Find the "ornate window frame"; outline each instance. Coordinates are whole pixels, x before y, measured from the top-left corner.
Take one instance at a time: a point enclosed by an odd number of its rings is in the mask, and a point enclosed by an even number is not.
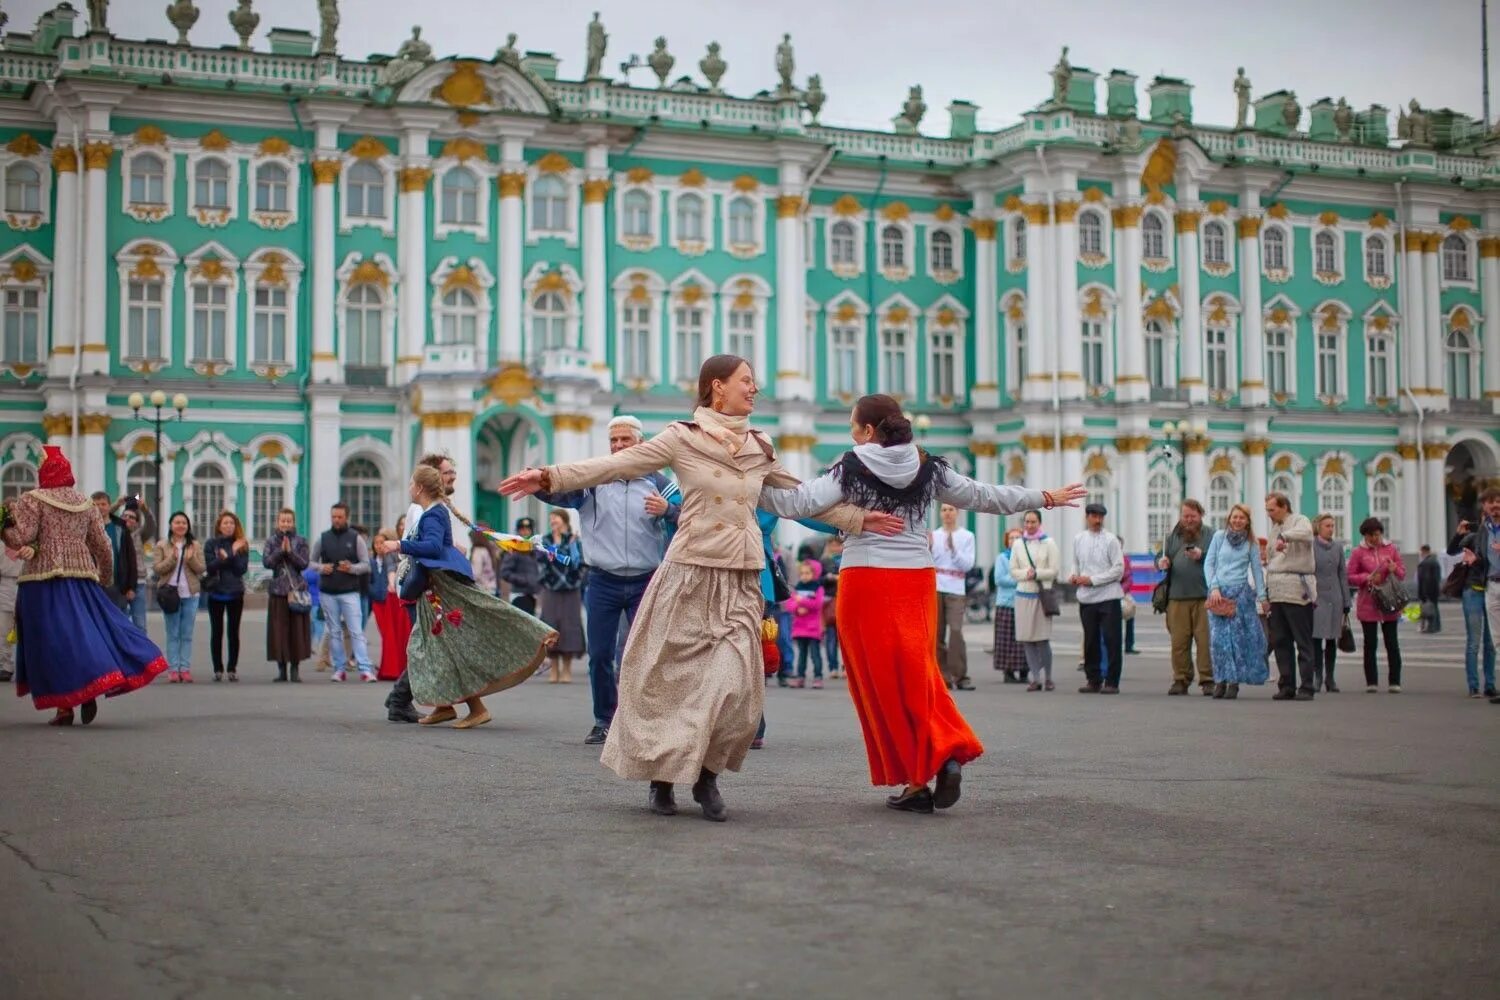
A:
[[[1275,284],[1283,284],[1295,277],[1294,258],[1294,230],[1289,223],[1268,218],[1263,223],[1260,235],[1260,266],[1263,277],[1268,281]],[[1274,232],[1280,235],[1283,254],[1282,266],[1272,267],[1269,260],[1269,235]]]
[[[628,250],[642,252],[653,250],[662,244],[662,215],[663,191],[650,174],[633,171],[616,172],[614,197],[616,244]],[[627,198],[633,194],[645,195],[648,204],[649,222],[648,233],[632,235],[627,232]]]
[[[1440,233],[1437,247],[1440,285],[1441,289],[1458,288],[1474,291],[1478,288],[1477,242],[1471,229],[1450,228],[1447,232]],[[1455,241],[1463,245],[1463,264],[1467,277],[1450,278],[1447,264],[1450,242]]]
[[[825,308],[827,362],[825,376],[825,390],[828,397],[851,405],[866,389],[868,378],[868,336],[870,309],[867,303],[851,290],[845,290],[829,301]],[[838,346],[835,341],[835,330],[855,332],[854,344],[856,353],[853,388],[842,392],[836,382]]]
[[[955,218],[948,221],[930,221],[924,227],[924,268],[934,282],[942,286],[952,285],[962,280],[965,274],[965,257],[966,249],[963,225]],[[946,234],[950,240],[952,268],[942,269],[933,267],[934,239],[940,234]]]
[[[1394,248],[1395,242],[1384,229],[1368,228],[1361,235],[1361,267],[1365,282],[1369,287],[1381,290],[1389,289],[1393,283],[1393,276],[1399,260]],[[1384,275],[1374,275],[1370,269],[1371,244],[1378,240],[1382,244],[1383,250],[1385,271]]]
[[[1091,322],[1100,324],[1102,341],[1101,378],[1097,385],[1088,384],[1086,371],[1078,373],[1085,383],[1085,391],[1091,398],[1102,398],[1114,391],[1116,376],[1116,335],[1117,303],[1113,288],[1098,282],[1083,285],[1078,291],[1079,315],[1080,327],[1078,333],[1082,341],[1082,324]],[[1088,368],[1086,361],[1081,367]]]
[[[244,493],[243,509],[248,515],[244,520],[247,537],[263,541],[269,534],[268,528],[274,530],[275,511],[270,512],[271,525],[256,524],[254,491],[256,476],[265,467],[274,467],[282,473],[281,490],[285,506],[296,506],[290,500],[296,497],[303,451],[287,434],[276,432],[261,433],[250,440],[240,451]]]
[[[1032,251],[1030,226],[1022,211],[1014,209],[1003,216],[1004,248],[1005,269],[1010,273],[1017,274],[1025,272]]]
[[[766,228],[766,200],[757,189],[742,189],[737,187],[719,197],[719,211],[725,249],[734,257],[740,259],[751,259],[762,255],[767,251]],[[742,200],[751,207],[751,229],[756,238],[753,243],[735,243],[732,238],[731,214],[734,204]]]
[[[559,349],[568,350],[581,350],[581,294],[583,287],[582,279],[572,267],[566,264],[554,266],[547,262],[538,262],[532,266],[523,281],[523,310],[522,355],[539,361],[544,351],[559,348],[543,348],[535,343],[534,322],[538,315],[536,307],[540,295],[555,294],[559,296],[564,307],[563,315],[565,344]]]
[[[50,320],[52,261],[28,244],[23,243],[0,256],[0,293],[16,289],[36,292],[38,301],[38,357],[35,363],[0,357],[0,368],[10,372],[19,378],[26,378],[34,371],[46,369],[50,356],[51,334]]]
[[[300,158],[289,152],[285,153],[262,153],[252,158],[248,170],[249,220],[257,226],[270,231],[281,231],[297,223],[301,179]],[[285,210],[259,207],[259,193],[261,181],[261,171],[268,167],[278,167],[286,171],[287,206]]]
[[[875,250],[878,260],[878,273],[886,280],[893,283],[905,282],[915,275],[916,267],[913,257],[917,244],[915,237],[915,227],[909,216],[883,213],[876,223],[876,245]],[[898,230],[901,235],[903,266],[888,266],[885,262],[885,250],[887,234],[890,229]]]
[[[1364,374],[1364,399],[1367,404],[1383,407],[1395,403],[1398,397],[1399,348],[1400,340],[1399,333],[1400,315],[1384,301],[1378,301],[1362,315]],[[1373,355],[1371,343],[1377,340],[1383,341],[1388,396],[1376,396],[1372,390],[1371,368]]]
[[[1142,499],[1146,512],[1148,538],[1153,540],[1166,537],[1179,516],[1183,495],[1182,477],[1179,470],[1184,459],[1176,448],[1157,448],[1148,453],[1146,482],[1139,487],[1143,490]],[[1162,494],[1166,494],[1168,502],[1161,504],[1153,503]]]
[[[1035,353],[1027,311],[1028,302],[1024,289],[1014,289],[1005,293],[999,300],[1000,313],[1005,332],[1006,370],[1007,389],[1012,396],[1019,397],[1029,376],[1021,372],[1020,351],[1024,342],[1027,354],[1027,369],[1034,369]]]
[[[846,204],[835,203],[831,212],[824,217],[824,250],[827,269],[838,278],[847,280],[861,276],[867,268],[866,232],[868,225],[867,213],[851,198]],[[846,223],[853,228],[853,263],[835,262],[833,227],[841,223]]]
[[[184,337],[184,362],[201,376],[215,377],[236,368],[239,355],[238,322],[240,282],[239,277],[241,261],[220,244],[210,240],[184,258],[185,278],[183,291]],[[202,287],[220,286],[226,288],[225,343],[223,359],[195,357],[195,289]]]
[[[579,246],[580,230],[581,189],[585,172],[560,153],[554,151],[528,163],[526,169],[526,186],[524,200],[525,233],[524,238],[527,246],[538,246],[543,239],[557,239],[570,249]],[[561,230],[546,230],[538,228],[534,204],[538,183],[544,178],[555,178],[562,184],[565,201],[565,228]]]
[[[651,386],[662,383],[661,358],[662,334],[667,290],[666,282],[655,272],[644,268],[629,268],[622,272],[612,284],[616,332],[615,377],[618,382],[635,392],[642,392]],[[642,373],[628,373],[623,365],[626,327],[625,309],[643,307],[649,309],[646,331],[646,371]]]
[[[1139,224],[1141,235],[1141,266],[1146,270],[1156,273],[1165,273],[1175,265],[1175,229],[1172,217],[1165,207],[1158,205],[1148,205],[1143,208]],[[1148,254],[1146,240],[1147,221],[1155,218],[1161,227],[1163,255],[1155,256]]]
[[[704,182],[692,185],[681,185],[671,188],[668,193],[668,218],[667,243],[680,254],[687,257],[700,257],[714,249],[715,194]],[[683,198],[695,195],[702,203],[702,220],[703,228],[702,239],[685,239],[680,232],[679,205]]]
[[[1400,503],[1400,480],[1407,474],[1403,461],[1397,453],[1388,450],[1374,456],[1364,465],[1366,493],[1366,508],[1371,516],[1379,518],[1385,525],[1385,534],[1390,538],[1396,525],[1395,510]],[[1376,503],[1377,487],[1382,485],[1388,488],[1385,497],[1388,503],[1387,510],[1379,511]]]
[[[1239,450],[1230,448],[1218,448],[1207,456],[1207,476],[1204,500],[1207,511],[1205,515],[1206,523],[1215,528],[1221,528],[1223,523],[1218,517],[1227,516],[1228,508],[1221,513],[1214,510],[1212,499],[1214,492],[1213,485],[1216,479],[1227,478],[1231,484],[1228,507],[1244,501],[1245,478],[1244,473],[1244,456]]]
[[[1297,355],[1298,357],[1298,322],[1303,312],[1285,294],[1277,294],[1263,306],[1263,340],[1265,380],[1273,402],[1281,406],[1298,396],[1299,389]],[[1270,342],[1269,334],[1273,331],[1286,332],[1286,367],[1285,392],[1276,393],[1271,387]]]
[[[52,200],[53,172],[50,157],[50,149],[42,146],[27,133],[22,133],[0,148],[0,200],[8,194],[10,172],[19,167],[29,167],[36,172],[38,191],[38,207],[36,211],[12,210],[8,204],[2,204],[6,224],[10,230],[20,232],[35,231],[52,221],[51,204]]]
[[[262,247],[243,262],[246,352],[246,364],[258,376],[274,380],[296,369],[300,355],[298,321],[300,316],[299,299],[301,278],[305,268],[303,262],[287,249],[278,247]],[[286,348],[284,358],[278,361],[267,359],[257,361],[254,357],[255,320],[257,315],[256,292],[261,287],[284,288],[286,292]]]
[[[1309,241],[1314,279],[1320,284],[1327,286],[1335,286],[1342,283],[1347,272],[1345,256],[1345,232],[1335,224],[1320,224],[1309,229]],[[1327,237],[1331,240],[1335,267],[1332,271],[1318,268],[1318,244],[1321,237]]]
[[[1201,308],[1202,326],[1205,334],[1203,363],[1204,379],[1211,400],[1218,403],[1227,403],[1236,393],[1239,382],[1240,330],[1242,311],[1239,299],[1226,292],[1212,292],[1204,297]],[[1209,346],[1206,334],[1211,331],[1223,331],[1225,342],[1223,346],[1226,357],[1224,386],[1219,389],[1213,388],[1208,379],[1209,365]]]
[[[1178,385],[1180,376],[1181,330],[1181,306],[1171,289],[1166,289],[1153,293],[1149,291],[1144,298],[1142,310],[1142,337],[1146,338],[1146,328],[1153,322],[1159,325],[1162,341],[1162,382],[1160,388],[1171,388]],[[1143,353],[1149,368],[1149,350]],[[1149,370],[1146,375],[1149,383]]]
[[[1101,203],[1088,202],[1079,208],[1076,220],[1078,235],[1078,262],[1091,269],[1100,269],[1107,266],[1113,257],[1114,230],[1110,211]],[[1099,250],[1095,252],[1084,251],[1083,234],[1085,216],[1096,218],[1099,223]]]
[[[1266,461],[1268,492],[1284,492],[1290,501],[1293,510],[1300,509],[1301,496],[1305,487],[1304,479],[1307,462],[1299,453],[1288,451],[1284,451],[1267,456]],[[1278,477],[1285,477],[1290,489],[1283,488],[1278,489]]]
[[[224,502],[219,509],[243,510],[238,498],[242,481],[240,463],[235,461],[241,457],[241,448],[222,432],[203,429],[177,449],[185,455],[183,463],[175,478],[178,485],[179,501],[177,508],[188,513],[195,535],[203,537],[213,530],[213,524],[200,524],[192,497],[202,467],[211,464],[221,467],[223,472]],[[164,481],[164,489],[169,497],[171,492],[171,479]],[[173,509],[173,504],[165,503],[169,512]],[[217,510],[208,516],[217,517]],[[160,529],[165,533],[166,525]]]
[[[1318,514],[1329,513],[1334,516],[1336,525],[1335,540],[1348,542],[1355,536],[1354,503],[1354,480],[1353,471],[1358,465],[1352,455],[1343,451],[1331,451],[1318,456],[1315,462],[1315,485]],[[1328,488],[1331,483],[1339,490],[1336,495],[1329,493]],[[1336,496],[1335,500],[1330,501],[1330,496]]]
[[[749,273],[739,273],[726,278],[720,286],[719,307],[719,344],[724,352],[730,353],[730,315],[734,312],[748,312],[754,316],[755,324],[751,332],[754,349],[750,357],[754,371],[769,372],[769,322],[774,294],[770,285],[760,276]],[[801,359],[779,358],[777,367],[782,370],[794,370],[801,367]]]
[[[483,260],[476,256],[461,262],[457,256],[450,256],[443,259],[429,277],[429,284],[432,290],[429,300],[430,338],[424,345],[424,351],[471,347],[481,369],[488,354],[490,333],[493,317],[491,290],[495,284],[495,279]],[[440,335],[444,315],[459,312],[444,305],[443,299],[454,290],[465,290],[474,298],[475,340],[471,346],[460,342],[441,342],[435,339]]]
[[[124,245],[115,255],[119,288],[119,340],[118,347],[120,364],[143,376],[158,371],[172,364],[174,324],[173,317],[175,277],[179,258],[170,245],[150,238],[137,238]],[[130,304],[129,285],[136,281],[160,284],[162,289],[161,303],[162,313],[161,358],[132,358],[127,354]]]
[[[1203,271],[1215,277],[1228,277],[1236,271],[1237,240],[1233,221],[1225,215],[1214,213],[1202,215],[1199,222],[1199,247],[1200,265]],[[1208,243],[1207,233],[1209,225],[1217,226],[1223,231],[1224,259],[1221,263],[1210,261],[1207,252]]]
[[[967,336],[969,312],[958,299],[951,295],[944,295],[929,307],[924,316],[924,356],[927,362],[927,377],[923,386],[923,398],[944,408],[962,405],[967,398]],[[935,390],[935,375],[931,366],[936,353],[935,337],[940,334],[951,335],[953,339],[951,350],[953,361],[953,394],[940,396]]]
[[[1453,399],[1472,400],[1483,400],[1483,340],[1479,334],[1484,320],[1473,308],[1465,304],[1457,304],[1443,314],[1442,328],[1443,386],[1445,393]],[[1461,395],[1449,389],[1449,372],[1452,356],[1459,352],[1468,356],[1469,383],[1466,394]],[[1467,349],[1461,352],[1450,349],[1448,341],[1454,333],[1461,333],[1469,342]]]
[[[159,142],[144,140],[138,135],[122,153],[120,162],[121,203],[123,212],[140,223],[157,223],[173,216],[175,209],[176,152],[170,147],[164,137]],[[162,163],[163,203],[137,202],[132,200],[131,191],[135,161],[147,155],[154,157]]]
[[[469,234],[480,244],[488,244],[491,238],[493,187],[493,179],[499,175],[499,167],[491,161],[477,141],[460,138],[451,141],[444,146],[441,155],[431,163],[432,175],[432,231],[434,240],[445,240],[452,234]],[[443,213],[445,196],[444,185],[450,173],[462,169],[474,176],[477,186],[475,191],[477,214],[475,223],[445,221]]]
[[[689,269],[670,283],[666,309],[670,310],[667,320],[667,366],[665,380],[685,390],[691,390],[695,384],[697,372],[684,370],[677,344],[679,329],[677,313],[679,307],[701,309],[703,320],[701,352],[704,360],[711,355],[717,332],[714,327],[716,311],[713,300],[718,293],[718,287],[697,269]]]
[[[344,469],[351,460],[360,459],[370,462],[378,471],[382,486],[381,492],[383,517],[389,517],[392,513],[403,514],[407,503],[392,443],[366,433],[346,440],[341,443],[336,472],[339,494],[343,498]]]
[[[1353,314],[1347,305],[1337,300],[1325,300],[1312,311],[1313,326],[1314,384],[1318,401],[1327,407],[1336,408],[1349,399],[1349,322]],[[1335,372],[1338,383],[1335,393],[1323,391],[1328,387],[1317,384],[1322,379],[1322,340],[1326,337],[1335,337]]]
[[[919,311],[915,304],[904,295],[898,293],[887,298],[876,310],[877,317],[874,349],[876,353],[876,383],[879,391],[902,401],[918,399],[922,391],[918,378],[918,357],[922,349],[917,320]],[[888,378],[885,363],[887,332],[905,333],[904,347],[905,357],[903,368],[905,392],[898,392]]]
[[[349,297],[356,288],[370,286],[378,288],[382,297],[380,330],[382,341],[381,364],[391,370],[397,356],[397,319],[399,312],[399,285],[401,278],[400,270],[388,255],[382,252],[365,257],[357,252],[349,252],[336,273],[335,327],[337,335],[339,362],[343,368],[350,368],[348,319]]]
[[[188,183],[187,200],[187,212],[198,225],[207,228],[222,228],[239,215],[240,160],[230,148],[205,147],[199,144],[186,152],[186,171]],[[208,163],[219,163],[227,169],[227,204],[218,207],[201,206],[196,203],[197,182],[199,170]]]
[[[387,237],[395,237],[397,222],[397,170],[400,162],[383,140],[365,134],[342,152],[342,164],[338,177],[339,211],[338,227],[340,235],[347,235],[360,228],[376,229]],[[353,168],[361,164],[369,164],[380,173],[383,183],[381,196],[383,217],[353,216],[349,215],[349,190]]]

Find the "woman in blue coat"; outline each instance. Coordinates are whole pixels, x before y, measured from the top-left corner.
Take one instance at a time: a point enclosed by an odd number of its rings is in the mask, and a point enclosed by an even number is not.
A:
[[[550,627],[501,599],[474,586],[470,562],[455,548],[441,478],[436,469],[420,465],[411,476],[410,497],[424,509],[413,538],[381,542],[381,554],[396,552],[409,557],[413,566],[400,586],[401,599],[415,602],[415,622],[408,644],[407,674],[415,701],[436,707],[421,723],[433,725],[458,719],[454,704],[464,702],[470,713],[454,727],[467,730],[492,721],[481,698],[519,684],[535,673],[557,635]]]

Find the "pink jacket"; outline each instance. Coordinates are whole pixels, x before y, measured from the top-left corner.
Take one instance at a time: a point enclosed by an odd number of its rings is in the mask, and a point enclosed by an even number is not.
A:
[[[823,635],[822,613],[826,598],[823,587],[819,587],[815,591],[807,592],[794,590],[791,597],[785,603],[785,609],[792,614],[791,638],[820,639]]]
[[[1357,591],[1356,618],[1362,622],[1393,622],[1400,617],[1399,613],[1383,614],[1371,591],[1372,586],[1383,581],[1387,571],[1385,567],[1387,560],[1394,563],[1394,572],[1397,579],[1404,580],[1406,575],[1404,563],[1396,546],[1389,543],[1374,548],[1362,542],[1352,550],[1347,563],[1348,583]]]

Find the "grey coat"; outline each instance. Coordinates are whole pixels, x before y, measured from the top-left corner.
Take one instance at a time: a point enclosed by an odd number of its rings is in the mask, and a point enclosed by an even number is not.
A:
[[[1336,640],[1340,636],[1346,614],[1351,609],[1345,554],[1341,545],[1337,541],[1326,545],[1315,539],[1313,546],[1317,587],[1317,600],[1313,621],[1313,637],[1318,640]]]

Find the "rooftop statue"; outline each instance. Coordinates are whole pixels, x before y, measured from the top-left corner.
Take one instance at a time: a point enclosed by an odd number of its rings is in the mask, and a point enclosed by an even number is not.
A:
[[[925,114],[927,106],[923,100],[923,91],[920,85],[910,87],[908,99],[903,106],[901,117],[915,130]]]
[[[717,41],[713,41],[708,44],[706,56],[699,62],[699,67],[708,81],[712,92],[720,93],[719,83],[727,68],[727,62],[720,56],[721,46]]]
[[[192,0],[175,0],[165,8],[168,21],[178,30],[177,44],[186,47],[189,43],[189,32],[201,15],[200,10],[193,4]]]
[[[647,63],[658,78],[660,88],[665,88],[671,71],[675,63],[675,58],[667,51],[667,39],[663,36],[656,39],[654,49],[647,59]]]
[[[239,39],[239,48],[243,51],[250,51],[250,39],[260,22],[260,15],[254,12],[251,7],[252,0],[238,0],[238,5],[236,9],[228,14],[228,20]]]
[[[792,81],[794,70],[794,56],[793,47],[790,42],[790,34],[786,33],[776,52],[776,68],[780,79],[779,94],[785,96],[795,93],[795,87]]]
[[[1246,75],[1243,67],[1239,67],[1233,87],[1236,98],[1237,107],[1235,128],[1239,130],[1246,129],[1251,100],[1251,82]]]
[[[1053,94],[1052,101],[1054,105],[1062,105],[1066,104],[1071,83],[1072,75],[1072,68],[1067,58],[1069,47],[1064,45],[1058,62],[1051,72],[1053,83]]]
[[[608,36],[600,20],[600,14],[596,11],[588,27],[586,79],[596,79],[601,77],[602,64],[606,51]]]
[[[382,67],[377,79],[377,86],[396,86],[414,77],[426,66],[435,61],[430,44],[421,39],[421,26],[413,26],[411,37],[402,43],[396,55]]]
[[[327,56],[336,55],[336,34],[340,21],[340,17],[337,5],[337,0],[319,0],[320,28],[321,32],[318,45],[317,54]]]
[[[516,45],[519,34],[512,32],[508,34],[506,44],[496,53],[496,59],[503,64],[518,68],[521,62],[520,53]]]

